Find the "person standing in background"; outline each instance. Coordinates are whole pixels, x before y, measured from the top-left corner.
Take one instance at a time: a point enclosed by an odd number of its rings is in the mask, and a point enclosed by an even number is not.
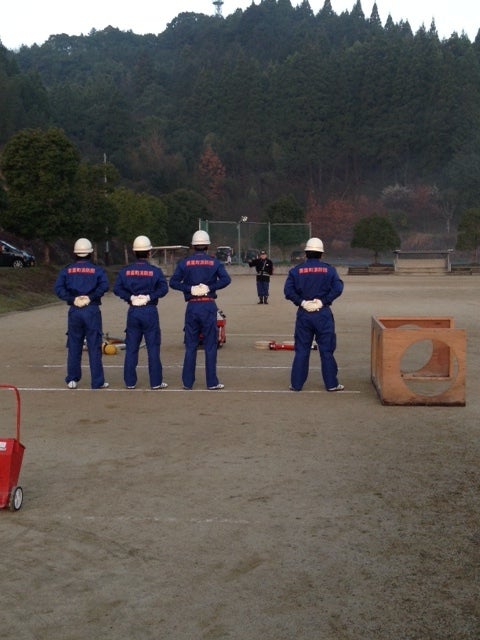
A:
[[[273,273],[273,262],[268,258],[265,250],[261,250],[259,257],[253,259],[248,262],[249,267],[255,267],[257,273],[256,278],[257,293],[259,298],[258,304],[268,304],[269,291],[270,277]]]

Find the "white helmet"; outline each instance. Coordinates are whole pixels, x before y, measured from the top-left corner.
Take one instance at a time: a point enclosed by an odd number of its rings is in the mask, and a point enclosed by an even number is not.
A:
[[[149,251],[152,249],[152,245],[149,238],[147,236],[141,235],[136,237],[133,243],[133,250],[134,252],[139,251]]]
[[[305,247],[305,251],[310,251],[323,253],[324,251],[324,247],[323,243],[320,239],[316,237],[311,237],[307,242]]]
[[[86,257],[93,252],[93,248],[91,243],[88,239],[84,238],[79,238],[75,243],[73,252],[80,257]]]
[[[191,244],[193,246],[199,246],[210,245],[210,238],[208,233],[202,230],[198,230],[193,234]]]

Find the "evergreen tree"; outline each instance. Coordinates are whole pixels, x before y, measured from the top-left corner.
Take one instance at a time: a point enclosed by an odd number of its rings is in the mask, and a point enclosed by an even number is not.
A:
[[[207,206],[207,202],[204,197],[197,193],[186,189],[178,189],[166,195],[162,199],[166,207],[168,217],[167,226],[167,232],[168,242],[175,245],[178,244],[188,246],[190,245],[191,237],[194,230],[199,228],[198,221],[209,217]]]
[[[386,251],[395,249],[400,247],[400,239],[392,224],[387,218],[377,215],[373,215],[368,217],[363,218],[356,223],[353,230],[353,237],[351,243],[351,248],[365,248],[371,250],[374,255],[374,263],[378,263],[379,254]]]
[[[270,226],[270,237],[271,243],[279,247],[285,255],[289,248],[300,244],[308,239],[308,226],[305,222],[305,212],[292,195],[286,195],[280,197],[267,208],[266,213],[266,221]],[[262,228],[257,237],[257,244],[266,244],[266,231]]]
[[[106,153],[121,173],[121,182],[135,190],[162,196],[179,188],[198,188],[198,161],[208,143],[215,150],[225,170],[221,207],[222,216],[234,220],[247,211],[252,220],[285,192],[285,183],[298,201],[304,203],[311,191],[319,204],[347,201],[352,207],[363,194],[375,198],[388,184],[436,186],[457,196],[449,211],[476,206],[479,190],[476,174],[480,149],[480,38],[472,44],[464,34],[440,41],[434,22],[413,34],[408,20],[395,24],[389,14],[383,29],[376,2],[367,19],[359,0],[355,0],[351,11],[336,15],[329,0],[314,17],[307,0],[294,8],[289,0],[263,0],[225,18],[182,12],[161,35],[139,36],[110,27],[84,36],[53,35],[43,46],[23,47],[15,55],[0,48],[0,144],[24,127],[45,128],[51,121],[62,128],[88,163]],[[412,230],[421,225],[413,214],[408,221]]]
[[[116,211],[117,217],[117,228],[118,236],[124,242],[125,264],[129,261],[129,251],[135,237],[140,234],[149,236],[153,245],[161,246],[166,243],[167,235],[167,208],[161,200],[147,194],[138,194],[124,187],[119,187],[109,197]]]
[[[72,224],[69,235],[80,235],[88,238],[95,242],[108,239],[115,235],[116,230],[117,212],[109,196],[113,192],[118,176],[114,167],[108,163],[93,165],[82,161],[78,168],[75,182],[78,200],[78,209],[75,219],[76,225]]]
[[[12,137],[5,146],[0,161],[1,170],[4,176],[8,193],[8,207],[2,217],[2,225],[7,229],[28,238],[39,238],[45,241],[45,263],[49,263],[49,242],[63,236],[71,234],[77,214],[78,199],[75,187],[75,181],[80,160],[78,151],[61,130],[54,128],[44,131],[37,129],[26,129]]]

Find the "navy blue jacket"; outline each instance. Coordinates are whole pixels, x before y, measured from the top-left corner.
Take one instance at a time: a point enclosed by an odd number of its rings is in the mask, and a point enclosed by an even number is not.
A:
[[[101,305],[101,297],[109,290],[109,283],[104,269],[94,264],[89,259],[85,260],[79,259],[78,261],[65,267],[59,273],[54,288],[56,295],[63,300],[69,305],[73,304],[74,299],[78,296],[87,295],[90,299],[92,304],[97,305]]]
[[[170,288],[184,292],[185,301],[189,300],[193,297],[191,294],[191,287],[200,284],[204,284],[208,286],[210,290],[207,296],[211,298],[217,298],[216,291],[220,289],[224,288],[230,284],[231,278],[224,265],[221,261],[201,251],[183,259],[178,264],[173,275],[170,277]]]
[[[335,268],[328,264],[318,259],[314,259],[310,258],[290,269],[284,287],[284,293],[286,298],[291,301],[298,307],[303,300],[310,300],[317,299],[321,300],[324,306],[329,306],[337,298],[342,294],[344,286],[343,282],[339,277]]]
[[[147,259],[139,259],[136,262],[122,268],[118,274],[113,289],[113,293],[130,304],[130,297],[133,295],[150,295],[150,300],[147,304],[157,306],[159,298],[164,297],[168,292],[168,284],[162,270],[158,267],[149,263]]]

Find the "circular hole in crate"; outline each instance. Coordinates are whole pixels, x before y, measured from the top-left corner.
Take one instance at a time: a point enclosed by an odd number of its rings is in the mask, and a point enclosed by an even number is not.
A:
[[[458,360],[448,345],[443,342],[433,339],[423,339],[409,345],[402,354],[400,365],[401,375],[405,385],[416,394],[424,396],[433,397],[445,392],[454,382],[458,373]]]

